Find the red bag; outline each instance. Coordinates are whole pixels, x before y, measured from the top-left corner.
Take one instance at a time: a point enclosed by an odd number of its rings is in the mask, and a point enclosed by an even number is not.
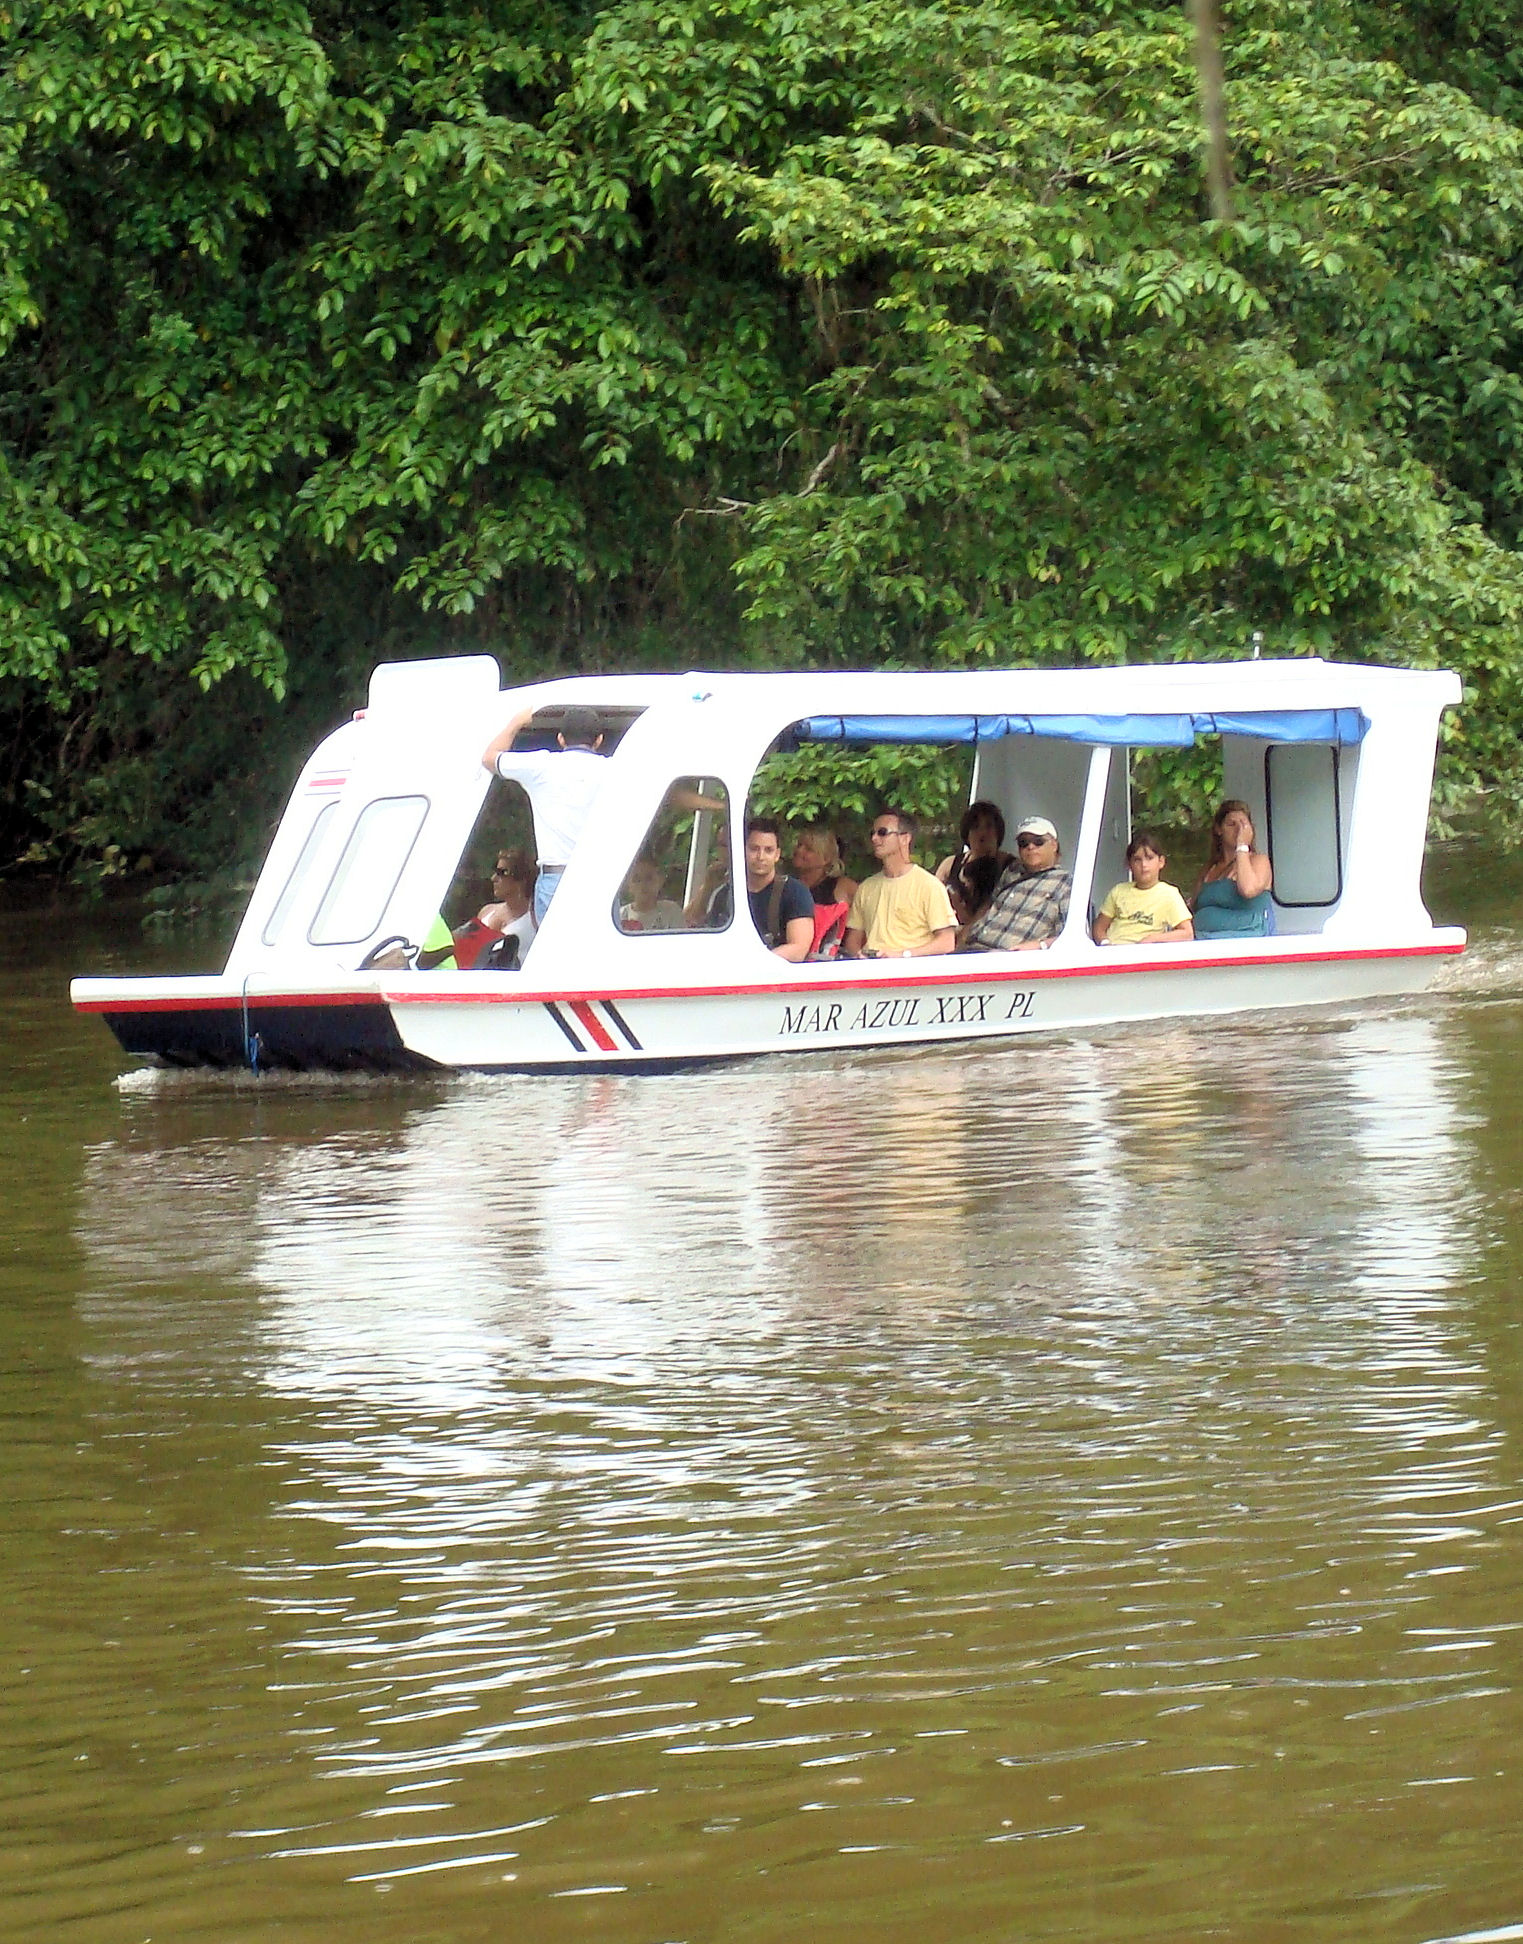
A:
[[[453,932],[456,967],[461,970],[473,969],[482,955],[501,939],[501,933],[472,919]]]
[[[838,955],[843,939],[850,906],[845,901],[825,905],[816,905],[814,911],[814,940],[809,957],[816,959],[833,959]]]

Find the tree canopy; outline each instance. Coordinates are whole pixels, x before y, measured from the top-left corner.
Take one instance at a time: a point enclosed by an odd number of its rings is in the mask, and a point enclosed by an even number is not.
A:
[[[1448,801],[1481,784],[1521,798],[1523,546],[1523,58],[1498,0],[1436,6],[1240,0],[1222,18],[1233,216],[1210,211],[1191,25],[1182,7],[1061,0],[621,0],[303,6],[281,0],[0,0],[0,714],[11,733],[10,837],[52,855],[141,842],[171,853],[186,788],[259,786],[269,768],[247,744],[321,715],[382,651],[489,645],[512,667],[686,662],[1012,664],[1227,657],[1248,647],[1460,669],[1472,697],[1444,753]]]

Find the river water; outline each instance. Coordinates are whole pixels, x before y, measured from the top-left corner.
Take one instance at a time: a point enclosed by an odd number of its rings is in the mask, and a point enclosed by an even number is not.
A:
[[[64,1002],[67,971],[210,963],[215,952],[141,944],[129,915],[7,914],[0,971],[4,1606],[0,1608],[0,1936],[97,1944],[179,1939],[785,1944],[849,1941],[1523,1939],[1523,868],[1436,867],[1434,911],[1474,925],[1472,952],[1425,998],[1339,1013],[1171,1023],[1010,1047],[787,1058],[670,1077],[261,1081],[138,1072]]]

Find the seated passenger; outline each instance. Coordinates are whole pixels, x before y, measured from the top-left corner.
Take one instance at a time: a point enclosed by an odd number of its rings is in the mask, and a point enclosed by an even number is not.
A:
[[[1007,865],[1003,852],[965,859],[960,871],[952,873],[947,885],[950,899],[962,935],[968,932],[987,907]]]
[[[945,886],[930,872],[915,864],[910,851],[917,826],[907,814],[890,809],[879,812],[870,833],[873,853],[881,869],[861,883],[852,901],[842,951],[844,957],[909,958],[950,953],[955,947],[956,923]]]
[[[746,825],[746,881],[752,919],[763,942],[776,956],[793,963],[803,962],[814,946],[814,903],[803,884],[778,872],[781,850],[778,824],[772,818],[751,818]]]
[[[526,950],[535,933],[532,903],[537,874],[536,865],[525,850],[499,852],[492,874],[493,900],[478,911],[477,922],[500,934],[518,936],[522,950]]]
[[[1175,887],[1161,880],[1167,860],[1155,838],[1145,830],[1135,832],[1125,854],[1131,877],[1110,889],[1093,923],[1094,942],[1113,945],[1189,941],[1194,936],[1191,915],[1183,897]]]
[[[1213,818],[1212,854],[1196,885],[1194,896],[1194,934],[1197,938],[1267,936],[1273,932],[1272,869],[1269,859],[1255,849],[1255,836],[1248,806],[1239,800],[1226,800]]]
[[[834,833],[824,826],[812,826],[801,831],[795,842],[791,859],[792,876],[809,890],[814,903],[819,906],[850,902],[858,888],[858,882],[844,873],[838,843]]]
[[[682,929],[684,922],[683,908],[674,900],[662,897],[663,875],[660,865],[647,853],[643,852],[636,857],[627,875],[624,887],[628,900],[620,904],[617,913],[619,929],[626,932],[661,932]]]
[[[508,937],[516,941],[515,963],[520,962],[536,932],[532,908],[537,873],[533,859],[525,850],[499,851],[491,877],[493,900],[479,909],[475,919],[454,929],[455,960],[460,970],[478,969],[487,957]],[[496,952],[499,962],[504,954]]]
[[[723,821],[715,827],[715,852],[684,911],[683,922],[690,929],[722,929],[730,923],[733,913],[733,897],[731,883],[731,862],[728,823]]]
[[[1070,875],[1059,868],[1059,842],[1055,826],[1043,816],[1024,816],[1017,829],[1017,862],[1005,870],[984,913],[969,929],[963,949],[973,951],[1048,949],[1066,925],[1072,888]]]
[[[411,959],[412,969],[426,971],[454,971],[458,969],[453,935],[441,914],[436,913],[425,934],[421,945]],[[376,959],[376,964],[383,967],[389,965],[386,958]]]
[[[1017,860],[1003,850],[1006,822],[997,804],[983,799],[970,804],[960,820],[960,847],[937,866],[936,875],[948,887],[955,911],[961,901],[960,924],[966,925],[980,917],[1002,872]]]

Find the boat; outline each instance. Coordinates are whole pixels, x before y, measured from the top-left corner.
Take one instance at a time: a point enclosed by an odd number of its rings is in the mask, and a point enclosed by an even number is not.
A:
[[[299,774],[222,972],[208,976],[75,979],[72,1004],[103,1019],[128,1053],[174,1066],[340,1071],[656,1069],[763,1054],[1009,1038],[1160,1018],[1344,1003],[1421,990],[1466,942],[1463,930],[1435,925],[1423,902],[1421,875],[1436,744],[1443,711],[1461,701],[1456,675],[1306,659],[1074,669],[573,676],[503,691],[494,658],[474,655],[377,666],[365,706],[318,745]],[[788,963],[767,951],[742,901],[726,922],[639,931],[621,921],[627,872],[641,851],[667,858],[673,901],[693,906],[724,840],[741,857],[747,796],[762,764],[812,743],[972,745],[972,796],[1000,804],[1010,826],[1035,813],[1056,824],[1074,887],[1066,926],[1047,950]],[[1218,742],[1225,793],[1246,802],[1273,868],[1273,936],[1101,947],[1091,942],[1090,917],[1108,887],[1125,877],[1134,752],[1191,745]],[[519,969],[420,968],[418,948],[443,919],[456,927],[481,900],[491,856],[525,806],[520,791],[483,768],[482,749],[518,710],[534,707],[526,742],[548,748],[567,709],[595,709],[606,730],[607,774],[544,922]],[[718,807],[678,810],[684,792]]]

